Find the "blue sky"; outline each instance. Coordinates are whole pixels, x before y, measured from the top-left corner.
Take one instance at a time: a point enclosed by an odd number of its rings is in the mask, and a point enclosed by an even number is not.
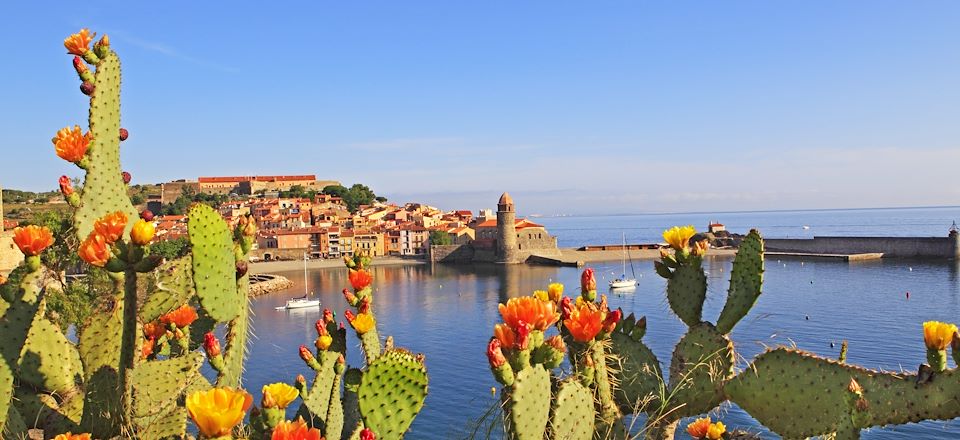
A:
[[[511,191],[521,212],[551,214],[960,205],[960,47],[960,4],[953,2],[852,1],[620,2],[180,2],[15,2],[4,7],[8,22],[0,30],[5,46],[0,128],[3,132],[0,185],[26,189],[53,189],[60,174],[78,175],[78,170],[56,158],[49,140],[61,126],[86,123],[86,101],[60,42],[81,27],[108,34],[123,63],[123,124],[132,133],[123,150],[124,167],[141,183],[207,175],[311,173],[349,183],[362,182],[397,202],[420,201],[446,208],[475,209],[493,206],[501,191]]]

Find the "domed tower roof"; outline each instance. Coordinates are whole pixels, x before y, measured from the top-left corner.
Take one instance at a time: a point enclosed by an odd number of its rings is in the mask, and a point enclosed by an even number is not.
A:
[[[514,203],[511,196],[506,192],[504,192],[501,196],[499,200],[498,205],[513,205]]]

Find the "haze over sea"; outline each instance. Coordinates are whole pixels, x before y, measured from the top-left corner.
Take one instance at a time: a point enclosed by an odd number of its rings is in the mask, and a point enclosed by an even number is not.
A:
[[[960,269],[955,261],[883,260],[855,264],[825,259],[767,259],[764,292],[749,315],[731,333],[741,360],[740,368],[769,345],[788,344],[824,356],[837,357],[842,340],[849,341],[848,363],[889,371],[914,370],[925,358],[921,323],[928,320],[957,321],[960,311]],[[558,281],[566,284],[568,296],[577,294],[579,269],[566,267],[470,265],[374,266],[374,300],[382,335],[393,335],[399,345],[425,354],[430,376],[430,395],[408,438],[419,439],[466,438],[472,425],[498,402],[489,392],[494,383],[483,351],[498,317],[497,304]],[[755,226],[768,237],[801,237],[817,235],[850,235],[945,236],[953,220],[960,217],[960,207],[899,209],[681,214],[539,218],[565,247],[620,242],[622,231],[630,242],[658,242],[663,228],[679,224],[693,224],[702,229],[710,219],[723,223],[732,231],[742,233]],[[258,390],[266,381],[291,380],[298,374],[309,374],[296,352],[299,344],[311,344],[316,336],[312,326],[320,311],[274,311],[274,307],[304,290],[303,272],[283,273],[297,284],[289,290],[253,300],[255,339],[245,377],[247,390]],[[655,274],[650,261],[636,261],[635,266],[640,284],[635,293],[609,296],[611,305],[648,318],[648,330],[644,340],[664,365],[686,328],[667,308],[664,295],[665,282]],[[960,438],[960,418],[944,422],[928,422],[866,431],[863,439],[923,439]],[[347,307],[339,291],[348,284],[345,270],[318,270],[309,272],[309,288],[330,308],[340,313]],[[703,317],[714,322],[725,300],[731,259],[709,258],[704,262],[710,283]],[[724,405],[717,413],[728,426],[758,431],[766,438],[776,438],[735,405]],[[620,262],[596,263],[599,286],[620,271]],[[362,357],[350,331],[349,364],[362,365]]]

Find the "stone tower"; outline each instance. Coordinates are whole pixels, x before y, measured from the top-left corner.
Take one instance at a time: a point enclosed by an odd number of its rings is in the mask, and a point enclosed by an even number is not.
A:
[[[519,263],[518,256],[517,235],[515,225],[515,217],[516,215],[512,198],[508,193],[504,192],[498,201],[497,222],[497,261],[501,263],[510,264]]]

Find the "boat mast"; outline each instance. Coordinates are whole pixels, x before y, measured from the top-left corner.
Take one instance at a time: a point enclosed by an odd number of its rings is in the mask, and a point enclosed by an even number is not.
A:
[[[308,288],[307,267],[307,254],[305,253],[303,254],[304,268],[304,288],[305,298],[308,294]]]

